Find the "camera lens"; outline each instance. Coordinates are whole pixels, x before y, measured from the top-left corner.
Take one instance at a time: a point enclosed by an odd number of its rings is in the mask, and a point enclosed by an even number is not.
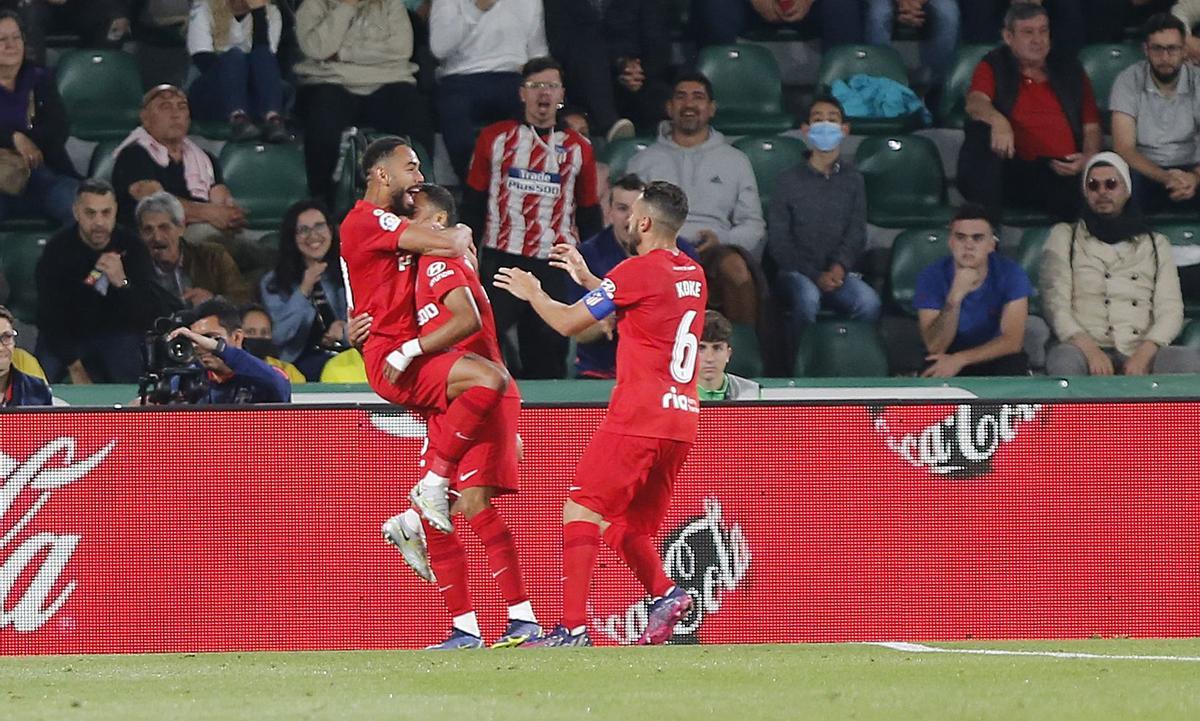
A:
[[[192,341],[183,336],[179,336],[167,342],[166,355],[173,363],[180,364],[186,364],[192,361],[194,354],[194,346]]]

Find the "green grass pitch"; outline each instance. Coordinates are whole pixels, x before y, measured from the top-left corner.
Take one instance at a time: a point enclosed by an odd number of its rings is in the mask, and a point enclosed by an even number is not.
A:
[[[7,721],[110,719],[133,720],[406,719],[437,720],[530,719],[648,720],[741,719],[1019,720],[1200,719],[1200,661],[1175,657],[1200,657],[1200,640],[1093,640],[1065,642],[973,642],[928,644],[955,653],[920,653],[868,645],[830,644],[434,652],[334,652],[25,657],[0,657],[0,719]],[[1160,660],[964,654],[962,648],[1170,657]]]

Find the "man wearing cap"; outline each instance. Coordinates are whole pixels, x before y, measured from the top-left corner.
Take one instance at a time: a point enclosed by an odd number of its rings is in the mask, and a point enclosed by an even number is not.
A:
[[[1129,203],[1131,183],[1129,165],[1115,152],[1102,152],[1089,159],[1082,177],[1085,203],[1079,221],[1055,225],[1047,241],[1040,274],[1045,315],[1059,342],[1047,354],[1047,375],[1138,375],[1200,372],[1200,351],[1170,345],[1183,327],[1183,306],[1179,278],[1168,238],[1151,230],[1136,205]]]
[[[228,244],[245,225],[245,215],[224,183],[217,160],[187,137],[190,121],[188,98],[182,90],[172,85],[159,85],[147,91],[143,98],[140,114],[141,125],[130,133],[114,153],[116,159],[112,179],[118,200],[120,222],[128,227],[135,227],[134,212],[138,201],[156,192],[165,191],[177,197],[184,207],[188,239],[194,241],[208,240]]]

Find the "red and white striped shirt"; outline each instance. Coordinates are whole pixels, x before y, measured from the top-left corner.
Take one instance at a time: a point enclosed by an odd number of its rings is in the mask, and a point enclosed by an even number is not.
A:
[[[543,138],[528,124],[510,120],[493,124],[484,129],[478,138],[467,179],[468,186],[489,196],[484,246],[513,254],[546,259],[552,246],[559,243],[579,244],[574,222],[576,209],[598,204],[595,161],[590,141],[572,130],[556,130]]]

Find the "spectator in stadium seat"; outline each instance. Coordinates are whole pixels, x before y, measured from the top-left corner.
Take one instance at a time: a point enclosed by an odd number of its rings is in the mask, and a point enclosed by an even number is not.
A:
[[[78,183],[78,176],[65,149],[68,131],[66,114],[51,72],[25,59],[24,31],[14,11],[0,11],[0,160],[7,187],[0,190],[0,221],[21,212],[46,216],[63,225],[72,223],[72,206]],[[26,182],[13,184],[15,177],[27,178]]]
[[[304,127],[305,154],[309,189],[314,196],[328,201],[332,185],[332,174],[337,163],[341,134],[345,129],[356,125],[387,133],[409,135],[429,151],[433,146],[433,125],[426,98],[417,89],[415,74],[418,66],[413,61],[413,29],[405,3],[386,0],[306,0],[296,12],[296,33],[304,58],[293,68],[300,86],[297,100]]]
[[[615,181],[611,189],[608,212],[609,225],[597,235],[585,241],[576,250],[564,245],[553,250],[557,258],[552,264],[569,272],[580,263],[594,276],[602,279],[615,267],[630,256],[632,239],[628,226],[633,204],[644,188],[644,183],[635,174],[628,174]],[[616,378],[616,350],[615,319],[607,319],[590,327],[575,337],[577,344],[575,362],[576,375],[581,378],[612,379]],[[587,295],[587,290],[575,280],[572,272],[573,279],[567,293],[569,302],[575,302]],[[678,241],[679,249],[698,262],[699,257],[693,245],[681,237]]]
[[[840,157],[840,145],[850,131],[841,102],[827,94],[814,100],[801,128],[810,150],[806,161],[780,174],[768,210],[768,251],[778,271],[776,284],[793,312],[789,341],[794,349],[805,326],[814,322],[821,307],[830,307],[846,317],[871,322],[878,320],[882,303],[873,288],[854,272],[866,247],[866,195],[864,178],[851,164]]]
[[[862,8],[856,0],[690,0],[690,29],[699,45],[734,44],[746,29],[785,25],[792,26],[802,31],[812,28],[819,28],[823,47],[863,42],[863,19]]]
[[[520,69],[528,60],[548,54],[541,0],[438,0],[432,4],[430,15],[430,49],[439,60],[436,100],[440,128],[453,169],[460,180],[466,177],[478,128],[512,117],[519,112],[518,90],[522,81]]]
[[[113,187],[101,180],[87,180],[81,185],[73,206],[77,223],[61,230],[49,240],[35,268],[38,293],[37,325],[39,330],[36,353],[51,382],[58,382],[68,375],[72,383],[135,383],[142,370],[141,346],[145,332],[150,329],[154,319],[176,309],[171,300],[157,288],[148,251],[135,235],[116,224],[117,205]]]
[[[241,308],[242,327],[244,335],[242,348],[271,366],[282,370],[293,385],[306,383],[306,378],[294,364],[281,360],[278,356],[279,351],[273,340],[272,318],[265,307],[252,303]]]
[[[552,55],[563,61],[567,84],[572,90],[572,101],[587,108],[599,134],[610,140],[634,136],[635,125],[649,131],[664,117],[663,106],[669,93],[670,44],[663,39],[669,37],[667,23],[667,0],[565,0],[548,4],[546,22]]]
[[[192,307],[218,296],[232,303],[243,304],[250,301],[250,289],[228,252],[219,245],[202,241],[188,241],[184,235],[184,209],[178,198],[165,191],[152,194],[139,201],[135,214],[136,227],[149,250],[153,265],[155,282],[182,306]]]
[[[730,321],[717,311],[707,310],[698,350],[697,392],[699,401],[760,400],[760,384],[752,380],[731,374],[725,371],[734,351],[731,341],[733,329]]]
[[[52,405],[53,400],[49,386],[45,380],[23,372],[16,367],[14,359],[17,332],[14,327],[15,318],[7,308],[0,306],[0,407],[39,406]]]
[[[1152,213],[1171,208],[1200,209],[1197,186],[1200,180],[1200,70],[1185,61],[1186,28],[1177,17],[1164,13],[1152,17],[1145,26],[1143,49],[1147,58],[1125,69],[1114,82],[1110,103],[1114,149],[1131,165],[1134,198],[1143,211]]]
[[[997,252],[997,232],[982,206],[968,203],[957,212],[948,229],[950,255],[924,268],[918,277],[913,304],[917,310],[920,332],[931,363],[921,375],[928,377],[1028,375],[1030,366],[1028,357],[1023,350],[1028,314],[1028,299],[1032,292],[1031,281],[1020,265]]]
[[[953,61],[959,35],[960,12],[957,0],[864,0],[866,20],[864,35],[865,42],[872,45],[886,46],[891,45],[894,27],[904,26],[917,30],[922,34],[921,49],[922,64],[929,74],[923,79],[932,84],[940,83]]]
[[[1059,342],[1048,353],[1046,370],[1049,375],[1138,375],[1200,372],[1200,353],[1190,348],[1170,346],[1183,327],[1183,306],[1179,278],[1168,238],[1151,230],[1130,198],[1130,169],[1122,158],[1111,151],[1093,156],[1085,170],[1083,188],[1086,204],[1077,223],[1055,225],[1046,243],[1040,273],[1046,317]]]
[[[959,188],[966,199],[983,204],[993,218],[1002,219],[1004,206],[1019,206],[1043,211],[1067,222],[1076,216],[1079,201],[1077,189],[1078,177],[1088,158],[1099,151],[1101,142],[1100,116],[1091,85],[1078,60],[1052,54],[1047,10],[1035,4],[1017,3],[1005,15],[1004,44],[987,54],[976,68],[967,96],[966,109],[970,118],[958,165]]]
[[[1139,23],[1151,14],[1164,11],[1169,8],[1173,0],[1019,0],[1028,4],[1041,4],[1048,12],[1052,31],[1057,48],[1070,55],[1074,55],[1087,44],[1120,42],[1126,25]],[[962,23],[962,43],[967,44],[991,44],[997,40],[1002,16],[1013,3],[1008,0],[958,0],[961,7]]]
[[[710,81],[699,72],[685,72],[678,77],[667,105],[669,120],[662,123],[657,141],[631,159],[627,169],[647,182],[664,180],[680,186],[688,196],[690,214],[679,235],[695,242],[709,282],[709,306],[720,309],[732,322],[755,325],[758,319],[760,286],[758,266],[765,244],[765,228],[757,184],[749,159],[740,151],[727,143],[724,135],[709,125],[716,109]]]
[[[563,105],[557,113],[557,127],[564,130],[569,129],[574,131],[586,138],[591,138],[591,127],[590,118],[587,112],[578,106]]]
[[[120,222],[135,227],[134,214],[139,201],[154,193],[165,191],[176,197],[183,206],[186,238],[191,241],[209,241],[226,245],[236,256],[246,243],[238,234],[245,226],[245,213],[238,205],[224,182],[218,160],[187,137],[190,126],[190,108],[187,96],[177,86],[159,85],[144,94],[140,116],[141,124],[116,148],[112,179],[118,200]]]
[[[562,302],[566,299],[567,278],[549,264],[551,248],[557,244],[577,245],[580,237],[589,237],[602,229],[602,214],[596,194],[597,175],[590,141],[572,130],[556,130],[557,110],[564,98],[562,67],[554,59],[546,57],[532,59],[522,69],[523,83],[519,93],[524,106],[522,119],[498,122],[484,129],[478,139],[464,191],[462,217],[482,241],[480,275],[492,301],[498,335],[503,343],[506,335],[515,325],[519,336],[519,378],[565,378],[568,341],[543,322],[527,304],[493,287],[493,278],[499,267],[519,267],[536,275],[549,295]]]
[[[293,204],[285,213],[281,228],[278,260],[275,269],[267,273],[260,282],[260,294],[274,324],[273,337],[282,360],[295,364],[307,378],[319,378],[323,366],[332,356],[348,347],[346,339],[347,304],[340,263],[340,252],[335,228],[329,222],[320,201],[306,200]]]
[[[224,120],[230,123],[232,141],[249,141],[261,137],[268,142],[281,143],[291,140],[281,113],[283,103],[281,74],[277,57],[283,22],[279,9],[269,0],[199,0],[192,5],[187,31],[187,47],[193,64],[201,74],[189,87],[189,97],[197,117],[206,120]],[[261,129],[254,124],[255,118],[261,121]]]

